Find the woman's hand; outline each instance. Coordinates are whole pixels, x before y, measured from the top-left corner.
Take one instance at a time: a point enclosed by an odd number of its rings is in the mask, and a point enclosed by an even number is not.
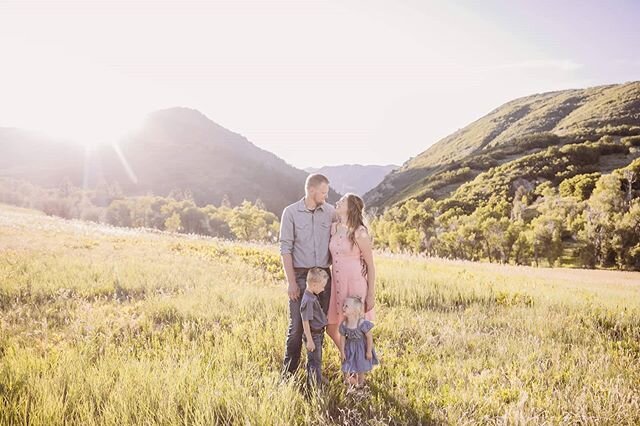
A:
[[[341,351],[340,356],[341,354],[341,360],[342,362],[346,361],[346,356],[344,352],[345,351]]]
[[[372,351],[370,350],[368,350],[365,355],[367,360],[371,361],[373,357]]]
[[[365,299],[365,312],[368,312],[372,310],[375,306],[375,296],[371,293],[367,293],[367,295]]]

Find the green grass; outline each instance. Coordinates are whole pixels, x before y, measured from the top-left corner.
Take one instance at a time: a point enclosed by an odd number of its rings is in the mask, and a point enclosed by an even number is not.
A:
[[[374,337],[381,364],[369,377],[371,390],[368,399],[346,395],[341,384],[337,351],[326,342],[324,371],[331,383],[321,398],[309,398],[300,389],[304,373],[285,383],[279,380],[287,318],[287,302],[275,246],[239,245],[204,238],[141,232],[56,219],[5,206],[0,208],[0,424],[58,425],[63,424],[442,424],[639,424],[640,420],[640,274],[608,271],[556,270],[378,256],[378,311]]]

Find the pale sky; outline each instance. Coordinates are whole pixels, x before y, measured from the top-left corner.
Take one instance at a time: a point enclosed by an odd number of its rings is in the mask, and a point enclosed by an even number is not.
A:
[[[546,91],[640,80],[639,35],[640,1],[448,1],[407,0],[247,1],[56,1],[0,1],[0,126],[20,127],[87,142],[108,142],[140,123],[145,114],[157,109],[178,106],[196,108],[214,121],[298,167],[346,164],[401,164],[430,145],[513,98]]]

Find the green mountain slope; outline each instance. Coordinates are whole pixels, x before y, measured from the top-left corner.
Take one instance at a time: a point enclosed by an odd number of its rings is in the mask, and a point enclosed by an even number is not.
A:
[[[399,169],[389,174],[380,184],[365,195],[365,199],[370,207],[380,210],[413,198],[420,200],[428,198],[442,199],[451,195],[464,183],[471,182],[480,175],[503,165],[548,149],[548,148],[599,140],[603,136],[608,135],[619,142],[621,137],[640,134],[640,81],[623,84],[603,86],[585,89],[569,90],[539,94],[517,99],[501,106],[480,119],[436,143],[424,152],[408,161]],[[596,171],[611,170],[629,163],[638,156],[636,151],[622,149],[603,158],[584,168]],[[546,161],[546,157],[540,157],[540,161]]]

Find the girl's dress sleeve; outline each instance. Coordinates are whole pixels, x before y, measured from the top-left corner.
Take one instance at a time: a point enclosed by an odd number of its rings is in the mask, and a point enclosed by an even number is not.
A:
[[[363,320],[360,326],[360,330],[364,333],[368,333],[374,326],[374,325],[371,321],[364,319],[366,320]]]
[[[344,336],[346,333],[344,322],[341,322],[339,326],[339,333]]]

